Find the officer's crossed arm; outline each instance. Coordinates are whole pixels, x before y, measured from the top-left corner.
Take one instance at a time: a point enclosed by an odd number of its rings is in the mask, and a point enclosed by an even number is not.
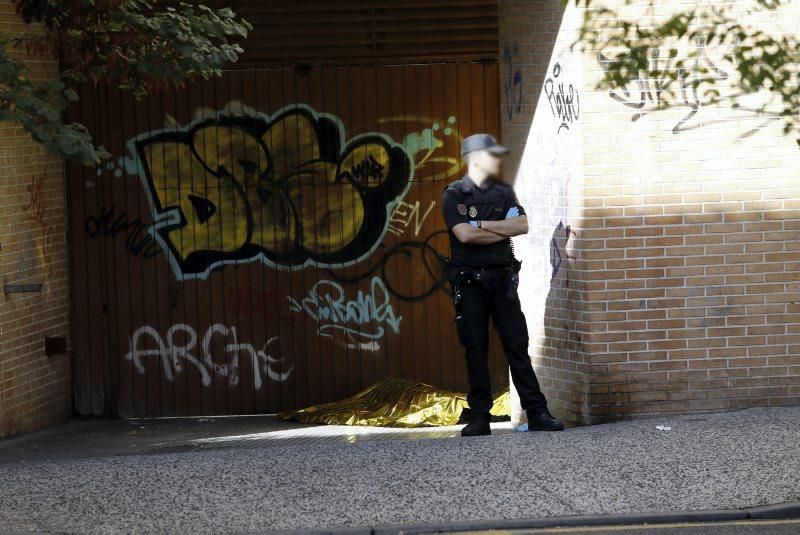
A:
[[[481,221],[481,228],[474,227],[467,216],[466,204],[461,203],[457,195],[447,189],[444,194],[442,210],[447,227],[452,230],[457,239],[463,243],[482,245],[495,243],[511,237],[527,233],[528,229],[527,217],[523,213],[519,216],[500,221]]]
[[[518,216],[499,221],[482,221],[481,228],[490,231],[498,232],[510,237],[527,234],[529,227],[527,217],[526,215],[520,215]]]
[[[481,221],[481,228],[477,228],[468,223],[459,223],[452,228],[453,232],[462,243],[468,243],[482,245],[494,243],[501,241],[510,237],[526,234],[528,230],[527,216],[521,216],[511,219],[500,221]]]
[[[497,220],[481,221],[481,227],[489,232],[496,232],[510,237],[527,234],[529,229],[527,217],[524,209],[519,202],[512,188],[508,188],[507,192],[505,209],[507,210],[506,219],[498,221]]]

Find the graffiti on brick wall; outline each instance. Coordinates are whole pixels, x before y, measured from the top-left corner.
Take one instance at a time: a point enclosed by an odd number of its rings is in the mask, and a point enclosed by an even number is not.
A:
[[[153,357],[162,364],[163,376],[169,382],[174,382],[176,374],[185,373],[186,366],[191,366],[199,372],[203,386],[211,385],[215,377],[225,378],[230,386],[239,385],[241,375],[240,361],[247,360],[242,365],[252,367],[253,387],[260,390],[265,378],[278,382],[284,381],[290,377],[294,367],[286,356],[273,355],[270,347],[278,345],[278,337],[270,337],[258,350],[253,344],[240,341],[236,327],[231,327],[216,322],[207,328],[198,344],[198,334],[194,328],[185,324],[175,324],[168,329],[163,337],[156,329],[148,325],[140,326],[132,335],[129,342],[130,350],[124,357],[131,362],[138,373],[146,374],[145,358]],[[214,350],[217,337],[222,343],[222,350]]]
[[[46,176],[42,174],[38,174],[31,177],[30,182],[26,188],[29,195],[29,199],[28,204],[23,208],[30,213],[32,218],[42,227],[47,230],[49,226],[46,221],[46,199],[45,192]]]
[[[522,74],[520,66],[519,47],[516,43],[510,46],[506,45],[503,49],[503,62],[505,66],[505,71],[503,77],[504,109],[507,119],[511,120],[515,114],[520,112],[522,107]]]
[[[572,172],[566,163],[570,160],[558,143],[565,138],[551,131],[546,126],[541,129],[529,148],[534,159],[529,165],[535,171],[532,179],[517,183],[516,191],[522,202],[536,207],[527,211],[530,230],[529,234],[517,240],[525,257],[524,267],[536,276],[536,280],[531,282],[535,295],[544,295],[549,291],[551,283],[563,269],[564,263],[569,257],[567,247],[570,238],[575,234],[568,222],[568,195]]]
[[[554,230],[550,246],[550,263],[552,267],[551,282],[557,277],[564,261],[568,259],[574,259],[567,252],[567,245],[571,237],[576,233],[571,229],[570,225],[566,225],[563,221],[559,221]],[[567,280],[566,285],[569,285],[569,280]]]
[[[13,241],[3,244],[16,253],[15,259],[7,264],[11,267],[10,273],[6,274],[3,280],[4,284],[27,282],[36,285],[46,293],[50,292],[50,285],[45,283],[51,280],[61,257],[55,253],[60,241],[57,229],[50,225],[47,216],[48,210],[46,192],[47,174],[37,173],[31,176],[26,186],[27,200],[18,217],[12,218],[10,236],[14,237]]]
[[[200,118],[181,128],[168,128],[140,135],[128,143],[138,158],[137,170],[145,188],[152,209],[154,237],[167,254],[178,279],[206,278],[213,270],[224,265],[258,262],[281,269],[350,265],[368,256],[384,237],[392,209],[408,189],[413,169],[406,150],[381,133],[363,134],[346,141],[342,123],[334,116],[318,113],[307,105],[292,105],[273,114],[220,112],[209,118]]]
[[[704,96],[701,89],[703,82],[726,82],[730,75],[710,58],[704,40],[700,38],[693,43],[698,55],[690,69],[678,67],[675,79],[669,74],[676,70],[678,50],[671,47],[664,58],[659,49],[651,49],[647,70],[634,81],[635,88],[623,87],[609,90],[609,97],[633,110],[632,121],[637,121],[652,114],[663,113],[672,108],[685,110],[685,114],[679,118],[672,128],[674,134],[701,128],[708,125],[726,122],[752,121],[754,126],[738,136],[739,140],[751,136],[770,124],[781,119],[780,113],[758,108],[739,105],[737,99],[740,95],[732,93],[711,97]],[[722,106],[730,113],[730,117],[703,120],[700,114],[702,108],[712,105]],[[614,60],[601,53],[597,56],[599,64],[606,70],[615,69],[616,65]],[[666,96],[671,92],[676,96],[676,101],[668,101]],[[672,87],[676,82],[677,86],[672,92]]]
[[[552,114],[558,124],[557,133],[561,133],[564,130],[568,131],[571,125],[579,120],[580,112],[580,95],[576,86],[569,82],[565,82],[562,76],[562,68],[560,63],[556,62],[553,67],[550,76],[545,80],[544,87],[544,91]]]

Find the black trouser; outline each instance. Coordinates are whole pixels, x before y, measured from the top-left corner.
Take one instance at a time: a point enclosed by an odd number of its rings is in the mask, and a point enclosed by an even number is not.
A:
[[[470,388],[468,396],[468,402],[473,415],[488,415],[493,402],[491,392],[488,358],[488,325],[490,316],[500,337],[510,368],[511,376],[520,398],[523,410],[536,411],[546,410],[547,403],[534,372],[527,352],[529,340],[526,321],[514,286],[509,292],[508,272],[481,272],[467,271],[462,277],[457,277],[454,283],[454,294],[456,306],[456,320],[459,339],[464,347]]]

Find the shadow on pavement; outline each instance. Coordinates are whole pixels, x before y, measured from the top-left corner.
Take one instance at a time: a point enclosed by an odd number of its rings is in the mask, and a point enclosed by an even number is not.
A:
[[[0,440],[0,463],[30,462],[54,460],[153,454],[235,448],[255,448],[296,446],[314,444],[349,443],[382,440],[403,440],[448,438],[457,436],[462,426],[431,427],[408,429],[377,427],[310,425],[282,421],[273,415],[259,416],[211,417],[117,420],[101,419],[75,421],[47,430]],[[493,424],[494,432],[510,432],[510,422]]]

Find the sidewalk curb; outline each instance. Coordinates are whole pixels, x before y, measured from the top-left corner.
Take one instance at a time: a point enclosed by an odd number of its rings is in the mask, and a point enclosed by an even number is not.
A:
[[[634,513],[603,515],[579,515],[499,520],[456,521],[432,523],[378,525],[371,527],[337,528],[320,530],[297,531],[297,533],[311,533],[321,535],[339,535],[343,534],[378,535],[413,534],[486,530],[535,529],[561,527],[581,527],[618,526],[640,524],[699,523],[745,520],[788,519],[800,518],[800,501],[764,506],[736,509],[643,513]]]
[[[796,502],[789,502],[778,504],[745,509],[748,513],[750,519],[793,519],[800,518],[800,501]]]
[[[375,535],[384,535],[404,533],[426,533],[496,529],[532,529],[562,527],[590,527],[616,525],[677,523],[686,522],[702,522],[744,520],[749,517],[744,510],[734,509],[730,510],[715,510],[680,512],[634,513],[611,515],[577,515],[493,521],[472,521],[429,524],[375,526],[371,532]]]

